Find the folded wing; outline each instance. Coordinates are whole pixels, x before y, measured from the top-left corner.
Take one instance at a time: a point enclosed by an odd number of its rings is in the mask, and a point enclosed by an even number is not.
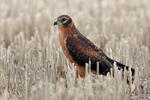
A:
[[[74,61],[75,62],[79,65],[83,67],[85,67],[85,63],[89,63],[89,59],[91,62],[91,70],[97,71],[97,62],[99,62],[99,73],[105,75],[109,71],[112,66],[112,64],[107,60],[107,56],[103,53],[101,49],[97,48],[91,41],[86,38],[81,34],[76,34],[74,35],[68,36],[66,42],[68,51],[70,55]]]

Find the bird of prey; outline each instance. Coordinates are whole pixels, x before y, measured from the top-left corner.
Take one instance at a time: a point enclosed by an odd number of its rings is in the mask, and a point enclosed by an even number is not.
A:
[[[91,73],[92,71],[95,75],[98,71],[100,75],[106,75],[109,71],[110,73],[110,68],[112,68],[115,61],[116,63],[116,65],[119,70],[123,70],[124,72],[124,69],[129,70],[129,67],[122,64],[108,57],[104,52],[88,39],[80,33],[78,29],[76,27],[72,19],[67,15],[62,15],[57,18],[57,19],[54,23],[54,25],[58,25],[59,34],[59,38],[60,44],[65,55],[70,61],[70,62],[75,64],[76,67],[77,65],[77,78],[79,73],[80,77],[85,77],[85,64],[90,62],[89,61],[90,59],[91,63]],[[132,68],[131,67],[132,82],[134,78],[134,76],[135,70]],[[99,64],[98,68],[97,66],[97,61]],[[99,71],[96,70],[99,69]]]

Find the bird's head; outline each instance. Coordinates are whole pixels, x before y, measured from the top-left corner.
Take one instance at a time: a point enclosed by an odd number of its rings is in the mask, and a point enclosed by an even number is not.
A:
[[[54,23],[54,25],[62,26],[65,27],[69,25],[73,24],[72,21],[71,17],[70,17],[67,15],[61,15],[61,17],[60,15]]]

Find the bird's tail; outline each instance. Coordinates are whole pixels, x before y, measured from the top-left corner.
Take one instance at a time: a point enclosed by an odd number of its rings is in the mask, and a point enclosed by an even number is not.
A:
[[[116,62],[116,64],[119,70],[122,70],[124,73],[124,69],[125,70],[129,71],[131,69],[131,71],[132,83],[133,85],[135,73],[135,70],[132,68],[129,68],[129,66],[127,66],[116,61],[113,60],[109,58],[107,59],[113,64]],[[127,79],[127,83],[129,83],[129,79]],[[123,73],[123,75],[124,75],[124,74]]]

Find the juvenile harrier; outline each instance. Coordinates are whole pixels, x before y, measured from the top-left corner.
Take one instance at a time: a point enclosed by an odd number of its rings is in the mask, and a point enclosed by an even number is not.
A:
[[[71,18],[67,15],[62,15],[58,17],[56,22],[54,22],[54,25],[58,25],[59,33],[59,38],[60,44],[65,55],[69,60],[77,66],[77,74],[78,72],[80,76],[83,77],[85,76],[85,63],[88,63],[90,59],[91,63],[91,70],[95,75],[97,71],[97,62],[99,62],[99,74],[105,75],[109,72],[111,67],[112,67],[114,62],[116,62],[116,64],[119,70],[122,69],[123,71],[125,67],[126,70],[129,70],[129,67],[122,64],[112,59],[105,55],[103,51],[95,45],[88,39],[79,32],[79,31],[75,26]],[[131,68],[132,78],[132,82],[134,76],[135,70]]]

